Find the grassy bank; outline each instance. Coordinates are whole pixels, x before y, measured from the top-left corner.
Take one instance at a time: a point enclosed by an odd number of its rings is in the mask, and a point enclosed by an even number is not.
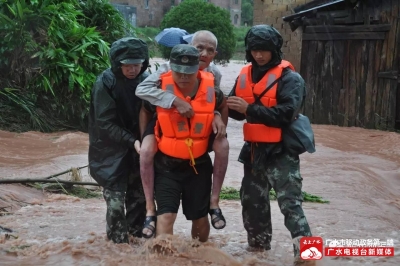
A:
[[[239,200],[240,198],[240,194],[239,190],[236,189],[231,187],[223,187],[220,196],[221,199],[232,200]],[[304,202],[328,203],[330,202],[328,201],[323,199],[322,197],[314,195],[311,194],[303,191],[302,193],[303,193]],[[269,193],[270,199],[272,200],[276,200],[276,192],[272,189]]]

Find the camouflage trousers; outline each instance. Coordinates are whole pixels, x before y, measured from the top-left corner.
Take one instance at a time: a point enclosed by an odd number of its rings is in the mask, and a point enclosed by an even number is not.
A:
[[[142,229],[146,213],[146,203],[140,176],[138,172],[130,175],[124,184],[119,184],[120,190],[112,190],[108,188],[104,188],[103,195],[107,205],[106,220],[106,227],[107,237],[115,243],[129,243],[128,234],[138,237],[142,237]]]
[[[272,161],[265,164],[264,171],[255,174],[250,166],[244,166],[244,175],[240,192],[242,208],[242,213],[244,226],[248,234],[248,240],[249,246],[256,247],[261,247],[267,250],[271,249],[272,228],[269,192],[272,188],[275,190],[279,207],[284,217],[284,221],[286,228],[290,231],[292,239],[302,236],[311,236],[311,231],[303,211],[302,206],[303,197],[302,194],[302,179],[300,172],[299,157],[295,155],[282,154]],[[294,245],[294,257],[299,257],[299,249],[298,245]]]

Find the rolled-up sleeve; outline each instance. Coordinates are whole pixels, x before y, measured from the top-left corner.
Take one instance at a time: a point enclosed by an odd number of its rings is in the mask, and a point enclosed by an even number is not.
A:
[[[172,104],[176,97],[175,95],[167,91],[161,90],[160,87],[161,82],[159,77],[164,73],[169,72],[169,64],[162,64],[158,70],[150,75],[143,81],[137,87],[135,92],[136,96],[148,102],[153,105],[168,109],[171,108]]]

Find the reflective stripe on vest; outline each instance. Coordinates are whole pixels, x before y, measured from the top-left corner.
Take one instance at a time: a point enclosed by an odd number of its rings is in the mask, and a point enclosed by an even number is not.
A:
[[[166,109],[157,106],[157,120],[155,129],[155,133],[159,150],[165,154],[176,158],[185,159],[190,159],[192,164],[194,164],[194,159],[199,157],[207,152],[209,137],[212,131],[212,122],[214,117],[215,99],[214,78],[212,74],[207,72],[199,71],[198,76],[200,82],[198,90],[194,99],[192,100],[188,97],[184,97],[173,81],[171,71],[161,75],[161,85],[162,89],[172,92],[178,97],[189,102],[191,105],[195,114],[192,118],[188,119],[179,114],[176,108]]]
[[[251,75],[252,71],[252,65],[249,64],[242,68],[241,72],[240,72],[238,81],[236,85],[235,92],[236,96],[243,98],[247,103],[251,104],[255,102],[255,96],[259,95],[270,85],[277,79],[281,77],[283,69],[288,67],[294,71],[294,68],[290,62],[283,60],[279,65],[269,70],[258,83],[253,83]],[[275,143],[281,141],[282,132],[280,128],[271,127],[261,124],[245,123],[243,127],[244,141],[254,142]],[[273,87],[268,90],[268,92],[263,95],[260,100],[262,104],[267,107],[274,107],[277,103],[276,96],[277,94],[278,82]]]

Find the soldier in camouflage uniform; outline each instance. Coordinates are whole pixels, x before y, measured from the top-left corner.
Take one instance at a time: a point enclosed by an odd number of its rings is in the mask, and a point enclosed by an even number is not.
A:
[[[273,188],[277,195],[277,200],[281,211],[285,218],[285,225],[294,240],[294,254],[297,259],[299,255],[298,239],[302,236],[311,236],[311,231],[302,208],[302,180],[299,163],[299,155],[290,153],[285,148],[281,140],[273,141],[246,141],[239,156],[239,161],[244,164],[244,176],[240,191],[244,226],[248,234],[248,244],[252,247],[263,248],[267,250],[271,249],[272,230],[269,191]],[[282,54],[281,49],[283,41],[278,31],[269,25],[258,25],[252,27],[248,32],[245,39],[247,61],[252,63],[249,72],[251,76],[251,81],[241,80],[237,81],[227,101],[230,117],[237,120],[242,120],[246,119],[248,124],[266,127],[273,131],[284,128],[290,124],[299,112],[305,97],[305,83],[301,76],[289,67],[290,63],[282,60]],[[260,101],[256,101],[253,95],[262,94],[255,91],[255,86],[264,80],[265,84],[259,89],[263,91],[271,84],[271,88],[266,94],[277,102],[268,106]],[[250,100],[246,101],[243,97],[238,97],[241,88],[245,83],[250,89]],[[281,67],[281,76],[271,77],[271,73],[276,71],[277,67]],[[258,131],[259,137],[267,139],[271,137]],[[275,95],[271,94],[274,87],[275,83]]]
[[[110,51],[111,68],[104,71],[97,79],[93,87],[91,94],[89,121],[89,167],[91,176],[104,188],[103,195],[107,205],[106,222],[107,237],[115,243],[128,243],[128,234],[138,237],[142,237],[141,230],[145,217],[145,199],[140,176],[139,163],[139,156],[134,147],[140,138],[139,129],[139,114],[142,102],[135,94],[136,86],[148,76],[146,70],[149,64],[148,48],[145,42],[137,38],[127,37],[116,41],[112,45]]]

